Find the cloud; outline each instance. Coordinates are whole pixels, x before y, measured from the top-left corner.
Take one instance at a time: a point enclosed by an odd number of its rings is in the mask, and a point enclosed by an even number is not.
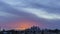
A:
[[[16,21],[24,18],[29,19],[33,20],[32,19],[34,20],[36,18],[35,15],[24,12],[22,10],[18,10],[14,8],[8,4],[1,1],[0,2],[0,8],[1,6],[0,11],[0,23],[4,22],[2,23],[4,23],[12,21],[16,20],[14,21]]]
[[[30,13],[35,15],[40,18],[51,19],[60,19],[60,18],[59,14],[54,14],[53,12],[53,14],[46,12],[46,10],[33,8],[22,8],[20,9],[25,11],[24,12]]]
[[[37,16],[37,17],[39,17],[39,18],[45,18],[45,19],[60,19],[60,16],[59,16],[60,14],[55,14],[55,13],[59,13],[60,10],[57,10],[57,9],[59,9],[59,3],[60,1],[58,2],[58,0],[45,0],[44,2],[43,0],[26,0],[26,1],[25,0],[2,0],[4,2],[10,5],[10,6],[7,7],[4,11],[12,14],[20,15],[20,12],[22,14],[23,12],[26,12],[24,14],[26,14],[26,13],[31,13]],[[54,8],[56,8],[57,12],[55,10]],[[37,9],[39,7],[39,9]],[[12,7],[9,7],[12,6]],[[22,11],[25,10],[25,11]],[[26,15],[23,15],[26,16]],[[12,7],[14,7],[12,8]],[[17,9],[15,10],[15,9]],[[12,11],[14,11],[12,12]],[[49,13],[49,12],[51,12]],[[57,3],[56,2],[57,2]],[[8,9],[8,10],[7,9]],[[18,10],[19,9],[19,10]],[[42,10],[43,9],[43,10]],[[22,13],[21,12],[22,12]]]
[[[11,6],[13,6],[14,9],[13,10],[10,8],[11,10],[15,12],[14,14],[16,14],[19,15],[19,13],[21,13],[21,10],[22,12],[31,13],[37,16],[37,17],[39,17],[39,18],[44,18],[44,19],[60,19],[60,16],[59,16],[60,15],[59,12],[60,10],[56,10],[59,9],[59,3],[60,1],[58,2],[58,0],[45,0],[44,2],[43,0],[26,0],[25,2],[24,0],[16,0],[14,1],[14,0],[6,0],[6,1],[3,0],[6,3],[10,4]],[[15,8],[17,11],[15,11]],[[39,9],[37,9],[39,7]],[[18,11],[18,9],[20,10]],[[24,9],[25,11],[23,11]],[[13,13],[12,11],[11,13]],[[7,11],[8,12],[9,10]],[[34,8],[34,7],[36,7]],[[18,12],[16,13],[16,12]],[[10,12],[9,13],[10,13]],[[18,14],[17,13],[18,13]]]
[[[37,4],[41,5],[52,8],[60,8],[60,1],[58,0],[2,0],[5,2],[11,5],[19,5],[20,6],[24,4],[24,6],[28,4],[31,4],[29,5],[33,4]]]
[[[15,15],[8,13],[4,12],[0,12],[0,16],[7,17],[17,17],[19,16]]]
[[[51,28],[54,27],[55,28],[55,27],[57,28],[59,28],[60,25],[59,22],[60,22],[60,14],[59,13],[60,13],[60,4],[59,5],[60,1],[59,0],[2,0],[0,1],[0,23],[2,23],[3,22],[3,23],[6,23],[7,22],[9,23],[9,22],[12,22],[12,21],[20,21],[21,19],[27,19],[27,20],[37,21],[37,23],[39,23],[40,24],[40,22],[46,25],[48,28]],[[58,26],[58,27],[55,26]],[[3,21],[4,21],[4,22]],[[52,26],[51,26],[52,25]]]

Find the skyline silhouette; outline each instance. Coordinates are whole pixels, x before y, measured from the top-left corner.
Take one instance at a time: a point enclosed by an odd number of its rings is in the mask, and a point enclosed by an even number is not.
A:
[[[60,30],[58,29],[50,30],[52,29],[41,29],[37,26],[33,26],[33,27],[23,30],[8,30],[2,29],[4,30],[0,31],[0,34],[60,34]]]

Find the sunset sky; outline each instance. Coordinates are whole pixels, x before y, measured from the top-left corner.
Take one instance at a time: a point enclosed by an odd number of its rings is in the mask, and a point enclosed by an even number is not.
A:
[[[45,28],[52,29],[57,29],[55,28],[60,29],[60,0],[0,0],[0,27],[3,29],[25,29],[29,28],[33,26],[38,26],[43,29]]]

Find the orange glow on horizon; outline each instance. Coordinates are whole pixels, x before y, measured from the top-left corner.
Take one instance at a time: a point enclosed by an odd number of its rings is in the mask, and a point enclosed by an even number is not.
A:
[[[21,21],[10,23],[6,24],[7,27],[11,27],[12,28],[18,30],[24,30],[29,28],[33,26],[41,26],[42,27],[43,26],[42,23],[39,23],[35,21],[27,20],[21,20]],[[7,26],[7,25],[8,25],[9,26]]]
[[[18,23],[21,23],[19,24],[19,28],[16,29],[24,30],[36,25],[37,26],[36,22],[32,21],[25,20]]]

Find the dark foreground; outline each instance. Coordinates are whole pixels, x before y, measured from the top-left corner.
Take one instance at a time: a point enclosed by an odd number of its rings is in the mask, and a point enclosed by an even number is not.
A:
[[[32,27],[29,29],[24,30],[20,31],[22,30],[16,31],[17,30],[12,30],[4,31],[6,30],[0,31],[0,34],[60,34],[60,30],[56,29],[52,30],[48,29],[39,30],[41,29],[38,27],[34,27],[36,26]]]

